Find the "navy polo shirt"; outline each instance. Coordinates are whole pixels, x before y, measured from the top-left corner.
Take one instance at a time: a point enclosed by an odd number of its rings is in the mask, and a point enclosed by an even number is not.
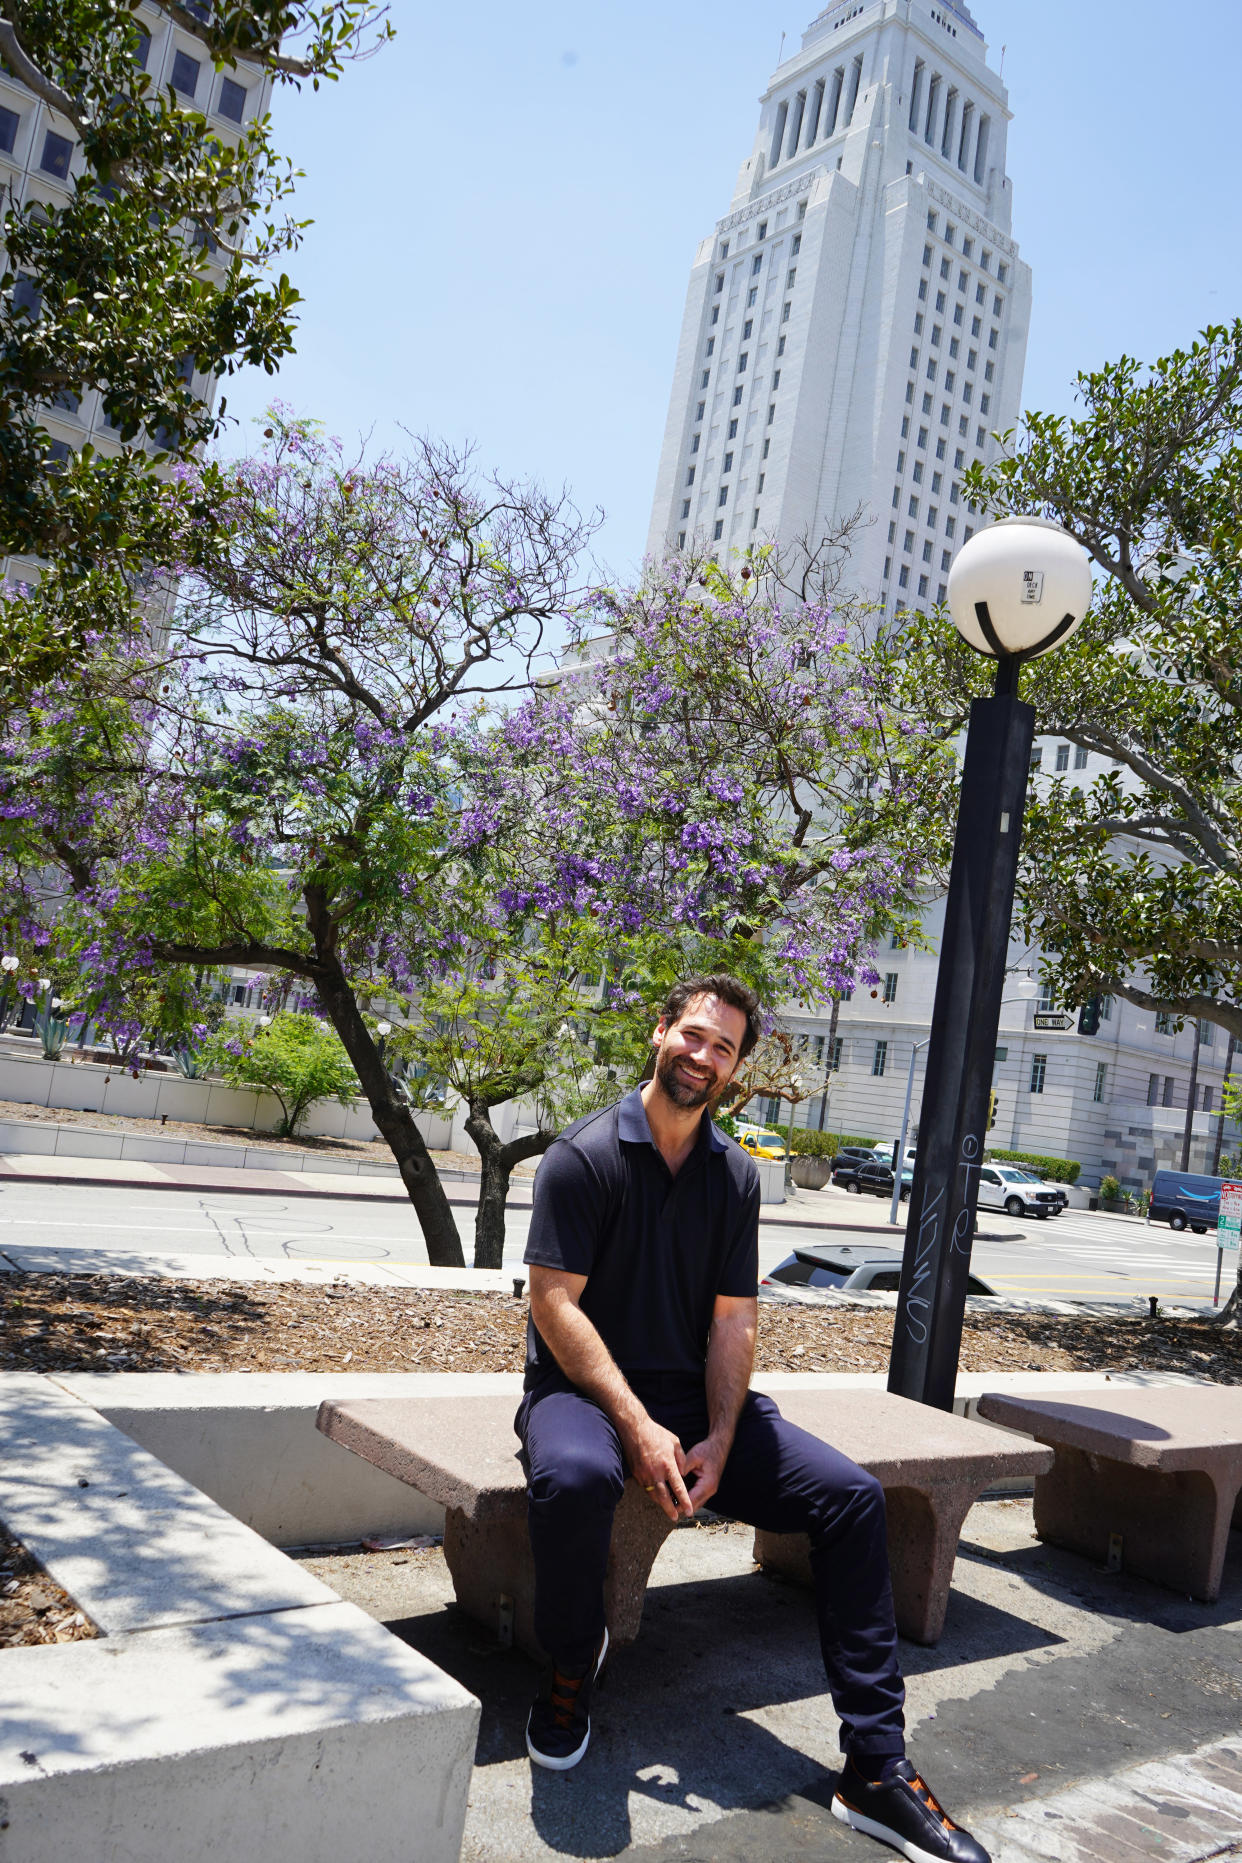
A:
[[[548,1149],[537,1173],[525,1261],[587,1277],[580,1307],[596,1327],[623,1374],[703,1374],[715,1297],[756,1297],[760,1180],[754,1160],[703,1116],[693,1150],[674,1178],[653,1139],[639,1088],[615,1104],[571,1124]],[[532,1320],[528,1323],[526,1389],[530,1390],[560,1369]]]

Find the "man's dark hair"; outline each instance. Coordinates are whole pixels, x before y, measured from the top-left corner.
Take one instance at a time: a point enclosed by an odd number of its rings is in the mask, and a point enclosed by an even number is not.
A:
[[[743,1013],[746,1019],[746,1028],[741,1042],[739,1058],[744,1058],[755,1046],[762,1032],[760,1001],[754,990],[741,980],[727,973],[714,973],[680,981],[669,991],[661,1014],[668,1027],[680,1020],[690,1003],[700,996],[711,996]]]

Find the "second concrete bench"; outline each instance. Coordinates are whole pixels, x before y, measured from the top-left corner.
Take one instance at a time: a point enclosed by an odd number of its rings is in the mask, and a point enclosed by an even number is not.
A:
[[[1242,1486],[1242,1391],[1236,1387],[1187,1385],[1140,1389],[1062,1391],[1055,1398],[989,1393],[979,1397],[979,1412],[999,1424],[1028,1434],[1055,1449],[1053,1468],[1035,1481],[1034,1524],[1038,1537],[1118,1569],[1122,1567],[1209,1603],[1219,1596],[1230,1527]]]
[[[475,1395],[323,1404],[317,1426],[329,1437],[445,1507],[445,1556],[461,1608],[535,1654],[533,1628],[533,1570],[526,1524],[525,1478],[518,1459],[513,1398]],[[1051,1465],[1051,1450],[883,1392],[782,1392],[779,1405],[789,1420],[820,1436],[877,1476],[885,1489],[896,1615],[900,1633],[920,1643],[935,1643],[943,1627],[958,1537],[965,1514],[979,1495],[1003,1476],[1034,1476]],[[608,1621],[615,1642],[631,1642],[638,1633],[649,1572],[672,1524],[655,1504],[629,1480],[616,1514],[606,1585]],[[765,1569],[810,1582],[807,1536],[759,1533],[755,1557]]]

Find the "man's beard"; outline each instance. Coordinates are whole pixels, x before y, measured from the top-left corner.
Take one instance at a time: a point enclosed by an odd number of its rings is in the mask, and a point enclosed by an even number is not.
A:
[[[663,1091],[673,1104],[686,1110],[704,1107],[709,1104],[719,1090],[719,1083],[714,1076],[696,1087],[676,1075],[678,1061],[661,1049],[656,1054],[655,1077]]]

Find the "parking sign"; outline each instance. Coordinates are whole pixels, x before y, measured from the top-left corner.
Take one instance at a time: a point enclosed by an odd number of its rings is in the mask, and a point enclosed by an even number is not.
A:
[[[1217,1235],[1217,1248],[1223,1250],[1239,1251],[1242,1228],[1242,1184],[1225,1182],[1221,1187]]]

